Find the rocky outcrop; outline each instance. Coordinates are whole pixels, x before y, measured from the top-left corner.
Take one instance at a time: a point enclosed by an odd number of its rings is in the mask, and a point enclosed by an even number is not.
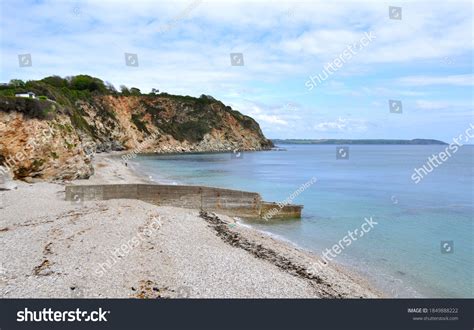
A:
[[[0,159],[1,171],[9,170],[15,178],[28,181],[41,180],[67,180],[88,177],[93,174],[91,159],[94,153],[121,150],[162,153],[209,152],[240,150],[261,150],[270,148],[272,144],[263,134],[259,126],[252,118],[243,115],[211,97],[203,96],[199,98],[164,94],[150,95],[92,94],[88,98],[61,94],[61,90],[49,87],[43,91],[47,96],[47,100],[30,100],[26,102],[19,102],[18,97],[0,96]]]
[[[36,180],[53,179],[64,179],[87,178],[94,173],[90,159],[83,148],[79,135],[71,125],[68,117],[63,115],[51,120],[28,119],[22,114],[17,112],[9,113],[0,112],[0,121],[3,125],[0,129],[1,140],[0,145],[0,175],[8,173],[13,175],[15,179],[22,179],[29,182]]]

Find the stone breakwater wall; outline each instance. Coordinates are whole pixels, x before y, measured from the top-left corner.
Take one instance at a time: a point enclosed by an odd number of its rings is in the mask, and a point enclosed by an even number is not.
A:
[[[276,204],[262,201],[261,197],[258,193],[202,186],[163,185],[155,184],[108,184],[106,185],[74,185],[66,186],[66,200],[79,203],[83,201],[118,199],[137,199],[157,205],[168,206],[172,206],[216,212],[228,215],[255,218],[263,218],[268,211]],[[284,205],[272,219],[293,218],[300,218],[301,214],[302,206],[298,205]]]

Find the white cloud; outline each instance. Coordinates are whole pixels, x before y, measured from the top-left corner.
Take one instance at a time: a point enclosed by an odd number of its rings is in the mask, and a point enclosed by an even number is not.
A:
[[[402,84],[414,86],[442,85],[463,86],[470,86],[474,85],[474,76],[471,74],[462,74],[460,75],[434,76],[410,76],[399,78],[398,82]]]
[[[254,116],[254,117],[257,121],[261,121],[266,123],[279,125],[283,125],[287,126],[289,124],[286,121],[275,115],[259,114],[257,115]]]
[[[469,102],[457,101],[435,100],[436,101],[428,100],[417,100],[415,104],[418,109],[425,110],[431,110],[450,109],[454,110],[456,108],[462,108],[467,109],[472,108],[473,104]]]
[[[420,0],[403,2],[403,20],[388,20],[388,3],[371,1],[315,1],[300,3],[247,2],[206,0],[191,10],[185,11],[195,0],[168,2],[140,0],[132,3],[123,1],[92,1],[70,2],[53,0],[33,1],[20,0],[12,2],[2,2],[0,14],[0,30],[9,32],[2,35],[2,58],[0,62],[0,80],[4,82],[12,78],[37,79],[54,74],[63,76],[83,73],[93,75],[118,85],[135,86],[146,92],[153,88],[172,93],[190,95],[210,94],[227,104],[237,103],[236,109],[260,121],[264,131],[309,136],[318,131],[324,134],[367,131],[368,121],[379,124],[385,120],[387,99],[402,99],[407,108],[420,99],[416,106],[420,109],[441,109],[441,105],[427,102],[431,98],[436,97],[428,86],[443,85],[444,105],[452,105],[454,99],[467,99],[471,94],[452,93],[451,87],[472,86],[472,40],[472,6],[470,1],[433,2]],[[350,43],[357,42],[365,31],[374,31],[377,38],[339,70],[315,93],[309,93],[304,85],[308,76],[317,73]],[[33,67],[19,69],[17,54],[32,53]],[[230,65],[229,52],[243,52],[245,65],[237,68]],[[125,67],[124,52],[138,53],[139,67]],[[465,119],[466,108],[458,108],[449,115]],[[160,28],[180,17],[169,31],[160,33]],[[413,126],[430,127],[424,118],[413,122]],[[333,119],[351,114],[361,119]],[[244,102],[245,97],[260,102]],[[73,10],[79,8],[78,15]]]
[[[328,121],[319,123],[314,126],[314,130],[321,132],[362,132],[367,130],[367,122],[364,120],[343,118],[339,117],[336,121]]]
[[[275,114],[268,114],[268,111],[265,111],[259,106],[253,102],[249,100],[247,100],[247,104],[251,104],[250,109],[250,113],[249,113],[252,117],[258,121],[262,122],[263,124],[280,125],[287,126],[288,122],[283,119],[279,116]],[[247,107],[243,106],[242,108],[244,109]]]

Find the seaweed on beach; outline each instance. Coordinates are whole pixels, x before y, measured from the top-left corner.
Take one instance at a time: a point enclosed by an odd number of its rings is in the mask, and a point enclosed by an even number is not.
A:
[[[318,276],[309,271],[307,268],[297,264],[288,258],[271,249],[251,241],[236,232],[230,230],[228,224],[222,220],[215,214],[202,211],[200,213],[200,217],[210,224],[213,229],[217,232],[217,236],[227,243],[235,247],[241,248],[249,252],[258,258],[268,261],[285,271],[293,275],[309,281],[312,285],[316,287],[319,293],[321,298],[343,298],[340,294],[335,293],[331,288],[331,284],[325,282]]]

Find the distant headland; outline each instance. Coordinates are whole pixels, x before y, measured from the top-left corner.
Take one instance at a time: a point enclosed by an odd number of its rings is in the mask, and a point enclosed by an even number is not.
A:
[[[410,140],[394,139],[270,139],[275,145],[282,144],[311,144],[334,145],[346,144],[361,145],[446,145],[448,144],[440,140],[428,139],[414,139]]]

